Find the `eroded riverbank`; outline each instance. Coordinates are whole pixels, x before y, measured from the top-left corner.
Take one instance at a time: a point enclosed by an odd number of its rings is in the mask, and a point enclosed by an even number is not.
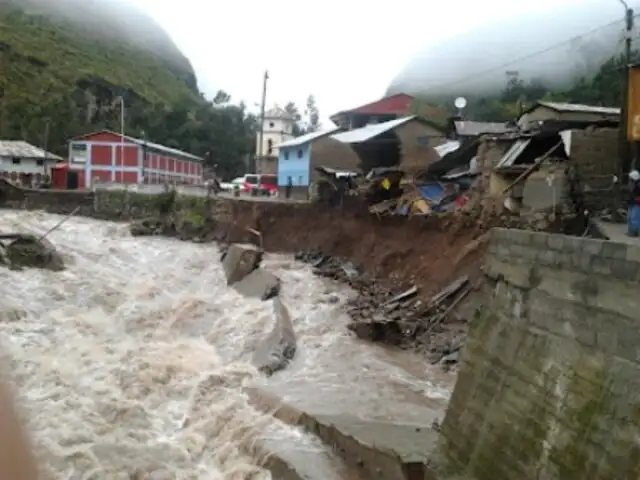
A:
[[[272,418],[251,402],[244,388],[254,385],[295,405],[325,415],[341,414],[364,420],[412,422],[427,426],[447,402],[453,382],[452,376],[425,367],[423,362],[406,352],[390,351],[358,341],[347,330],[342,307],[352,291],[312,275],[309,268],[282,256],[268,256],[264,265],[283,279],[283,297],[293,315],[300,351],[288,369],[266,380],[247,362],[258,341],[271,326],[271,303],[246,299],[225,286],[217,247],[159,238],[130,238],[126,225],[72,218],[49,238],[62,251],[69,268],[64,272],[0,270],[4,300],[0,328],[17,388],[42,464],[53,478],[95,471],[96,478],[126,478],[133,474],[155,474],[168,479],[182,474],[192,478],[269,478],[262,459],[252,455],[258,447],[295,445],[301,453],[327,450],[315,438]],[[2,229],[44,232],[58,221],[60,216],[3,210]],[[317,478],[341,478],[328,471]]]

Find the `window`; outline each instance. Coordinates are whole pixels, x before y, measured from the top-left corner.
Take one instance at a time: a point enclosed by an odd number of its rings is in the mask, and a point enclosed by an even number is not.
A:
[[[42,159],[37,159],[36,161],[36,165],[39,166],[44,166],[44,160]]]
[[[273,141],[272,139],[268,139],[267,142],[267,154],[270,155],[271,155],[273,148]]]
[[[75,163],[86,163],[88,154],[88,149],[86,144],[79,144],[73,143],[71,149],[71,161]]]
[[[302,186],[303,184],[303,176],[298,176],[298,185]]]
[[[12,160],[13,165],[20,165],[21,163],[21,159],[17,157],[13,157]]]
[[[284,159],[287,160],[289,159],[289,152],[287,151],[285,152],[284,153]]]
[[[297,152],[297,156],[298,158],[302,158],[303,157],[303,153],[302,149],[299,149]]]
[[[269,122],[269,126],[270,128],[274,128],[275,126],[274,122]]]
[[[245,178],[245,182],[248,184],[253,185],[257,185],[259,180],[257,175],[247,175]]]

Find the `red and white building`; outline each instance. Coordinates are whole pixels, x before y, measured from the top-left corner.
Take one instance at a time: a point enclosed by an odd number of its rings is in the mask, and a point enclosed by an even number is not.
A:
[[[203,184],[202,158],[182,151],[147,141],[109,131],[100,131],[72,139],[69,144],[69,168],[79,173],[79,187],[89,187],[95,183],[113,182],[127,184]]]

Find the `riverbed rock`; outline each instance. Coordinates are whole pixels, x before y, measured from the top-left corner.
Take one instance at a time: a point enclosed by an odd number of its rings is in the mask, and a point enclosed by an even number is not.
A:
[[[253,364],[263,373],[269,376],[276,372],[285,368],[294,357],[297,349],[297,342],[292,322],[289,311],[278,296],[273,300],[275,323],[271,332],[259,346],[253,357]]]
[[[132,236],[143,236],[162,235],[166,235],[168,230],[166,221],[158,217],[149,217],[144,219],[132,222],[129,227]]]
[[[261,262],[264,254],[263,250],[255,245],[247,243],[234,243],[229,246],[222,262],[227,281],[227,285],[232,285],[238,282],[254,271],[259,268]]]
[[[263,269],[258,268],[233,285],[234,289],[245,296],[259,298],[264,301],[271,299],[279,295],[281,287],[281,281],[277,276]]]
[[[13,240],[5,247],[4,260],[7,265],[12,268],[38,268],[56,271],[64,270],[65,267],[63,258],[52,244],[45,238],[40,238],[34,235],[28,234],[21,234],[19,237]]]

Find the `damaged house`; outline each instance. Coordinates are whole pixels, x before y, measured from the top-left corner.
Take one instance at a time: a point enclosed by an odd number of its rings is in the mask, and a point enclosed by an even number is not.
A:
[[[611,203],[611,195],[617,168],[618,148],[618,128],[593,126],[585,128],[571,128],[556,130],[549,128],[533,133],[510,134],[503,136],[485,137],[478,151],[477,160],[480,177],[473,188],[475,200],[480,200],[483,210],[498,211],[506,209],[512,213],[524,215],[545,212],[552,216],[554,220],[561,214],[580,217],[585,210],[595,211]]]
[[[416,116],[408,116],[384,122],[372,124],[359,128],[332,135],[333,139],[350,146],[359,157],[362,170],[367,172],[373,168],[386,167],[397,167],[408,173],[416,172],[424,168],[430,163],[440,159],[435,148],[447,141],[444,128],[439,125]]]
[[[592,106],[588,105],[554,102],[538,101],[531,107],[523,112],[517,120],[518,127],[523,131],[530,131],[538,129],[544,124],[548,125],[571,124],[574,128],[585,127],[589,125],[616,126],[620,123],[620,108],[612,107]]]

